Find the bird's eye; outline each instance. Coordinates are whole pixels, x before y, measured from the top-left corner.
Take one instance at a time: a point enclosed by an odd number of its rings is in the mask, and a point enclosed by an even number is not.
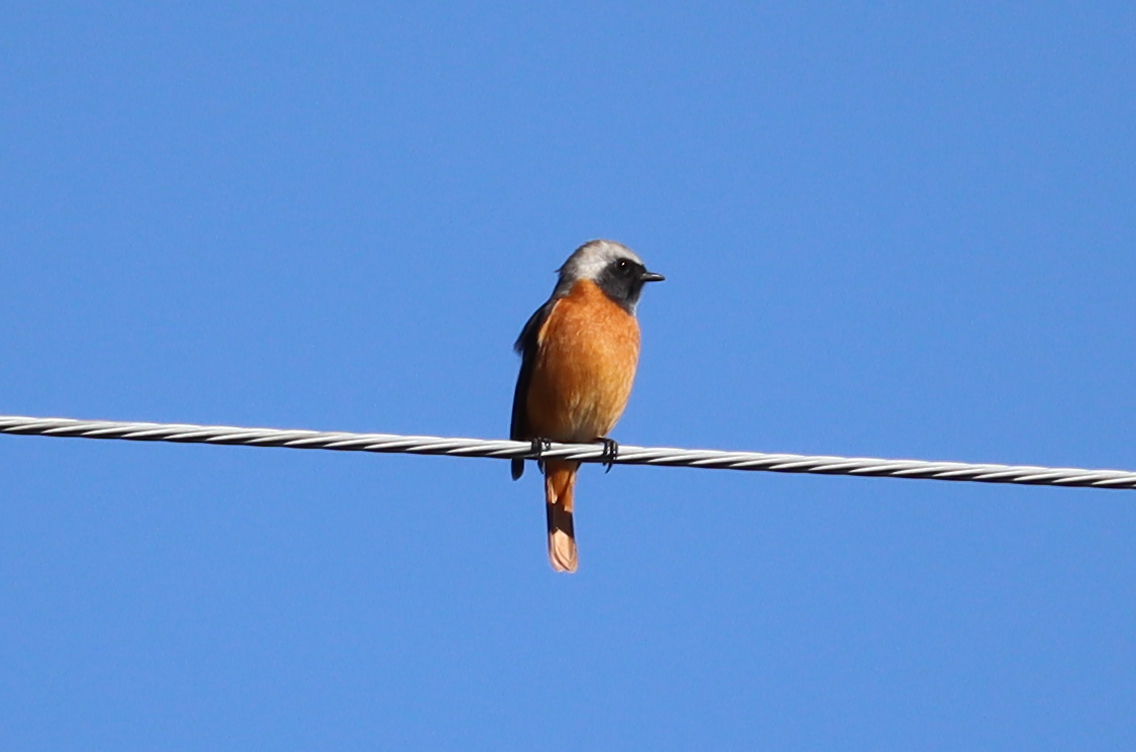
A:
[[[629,264],[628,260],[622,259],[618,261],[618,268],[622,270],[626,270],[628,268]]]

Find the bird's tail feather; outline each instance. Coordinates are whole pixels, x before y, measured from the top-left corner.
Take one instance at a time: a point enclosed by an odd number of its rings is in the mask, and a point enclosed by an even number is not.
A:
[[[545,465],[545,485],[548,531],[549,556],[552,567],[557,571],[574,573],[577,569],[577,549],[574,535],[573,516],[573,502],[575,482],[579,463],[571,461],[546,460]]]

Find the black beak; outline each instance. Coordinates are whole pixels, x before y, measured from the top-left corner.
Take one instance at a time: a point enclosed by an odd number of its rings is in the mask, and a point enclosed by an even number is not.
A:
[[[644,282],[664,281],[665,277],[661,274],[645,271],[640,276],[640,280]]]

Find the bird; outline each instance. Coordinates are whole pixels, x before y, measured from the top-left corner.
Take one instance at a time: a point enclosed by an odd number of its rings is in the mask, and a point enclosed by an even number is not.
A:
[[[609,435],[626,408],[636,372],[640,350],[640,331],[635,313],[645,283],[665,280],[664,275],[648,271],[642,260],[626,246],[610,240],[591,240],[578,247],[558,270],[558,281],[550,297],[527,321],[513,347],[522,359],[514,394],[510,439],[531,441],[538,458],[541,444],[551,441],[579,443],[603,442],[609,470],[619,448]],[[575,572],[579,566],[573,519],[575,482],[580,462],[554,459],[538,460],[544,475],[549,558],[554,571]],[[514,481],[524,473],[524,458],[512,460],[511,470]]]

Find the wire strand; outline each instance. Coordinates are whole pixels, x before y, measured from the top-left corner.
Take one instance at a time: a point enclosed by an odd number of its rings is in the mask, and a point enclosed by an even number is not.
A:
[[[403,435],[140,422],[96,421],[0,415],[0,433],[64,437],[251,446],[493,458],[563,459],[584,462],[607,462],[602,444],[551,444],[535,453],[531,442]],[[718,451],[620,445],[614,464],[641,465],[858,476],[1119,489],[1136,489],[1136,472],[1127,471],[881,459],[875,458]]]

